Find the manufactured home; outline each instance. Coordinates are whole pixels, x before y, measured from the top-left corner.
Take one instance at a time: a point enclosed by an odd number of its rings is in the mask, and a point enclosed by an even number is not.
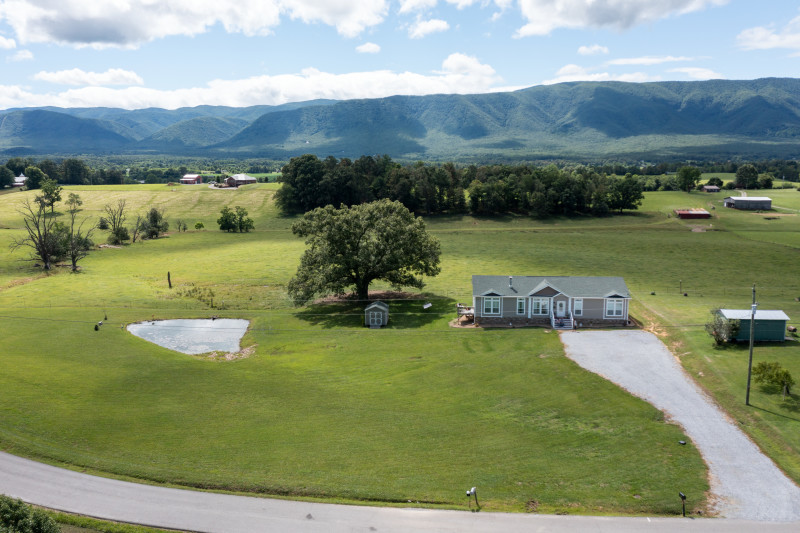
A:
[[[476,325],[519,326],[535,325],[548,326],[558,329],[569,329],[594,326],[624,326],[629,324],[628,310],[631,296],[623,278],[619,277],[522,276],[472,275],[474,319]]]

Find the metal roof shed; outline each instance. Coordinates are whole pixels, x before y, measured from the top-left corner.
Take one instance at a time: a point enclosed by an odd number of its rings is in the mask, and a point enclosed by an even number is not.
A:
[[[781,310],[757,310],[755,316],[754,341],[784,341],[787,323],[791,319]],[[740,320],[740,328],[735,341],[749,341],[750,329],[751,311],[748,309],[739,310],[735,309],[720,309],[719,312],[727,320]]]
[[[753,210],[767,210],[772,209],[771,204],[771,198],[767,197],[751,197],[728,197],[724,199],[724,205],[727,207],[732,207],[736,209]]]

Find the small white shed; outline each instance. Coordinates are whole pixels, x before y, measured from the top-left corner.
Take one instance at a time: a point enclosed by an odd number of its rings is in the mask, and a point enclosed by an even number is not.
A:
[[[381,301],[374,301],[365,308],[365,326],[369,326],[371,328],[378,328],[387,325],[389,316],[389,308],[387,304]]]

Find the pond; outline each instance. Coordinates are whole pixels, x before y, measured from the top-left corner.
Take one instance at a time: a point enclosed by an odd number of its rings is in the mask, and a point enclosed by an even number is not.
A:
[[[148,321],[128,325],[127,329],[134,335],[163,347],[180,352],[193,355],[217,351],[232,352],[238,352],[240,348],[239,342],[246,332],[250,321],[242,319],[175,319],[169,320]]]

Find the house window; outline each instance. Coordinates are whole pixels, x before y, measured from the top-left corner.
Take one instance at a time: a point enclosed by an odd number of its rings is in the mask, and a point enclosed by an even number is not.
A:
[[[622,317],[624,308],[624,300],[620,299],[610,299],[606,301],[606,306],[605,317]]]
[[[531,313],[535,315],[548,315],[550,308],[550,298],[532,298],[532,306]]]
[[[582,298],[578,298],[573,301],[573,314],[576,316],[582,316],[583,304],[583,300]]]
[[[483,315],[500,315],[500,297],[485,297],[483,301],[484,302],[483,309]]]
[[[525,313],[525,298],[517,298],[517,314],[520,315],[524,315]]]

